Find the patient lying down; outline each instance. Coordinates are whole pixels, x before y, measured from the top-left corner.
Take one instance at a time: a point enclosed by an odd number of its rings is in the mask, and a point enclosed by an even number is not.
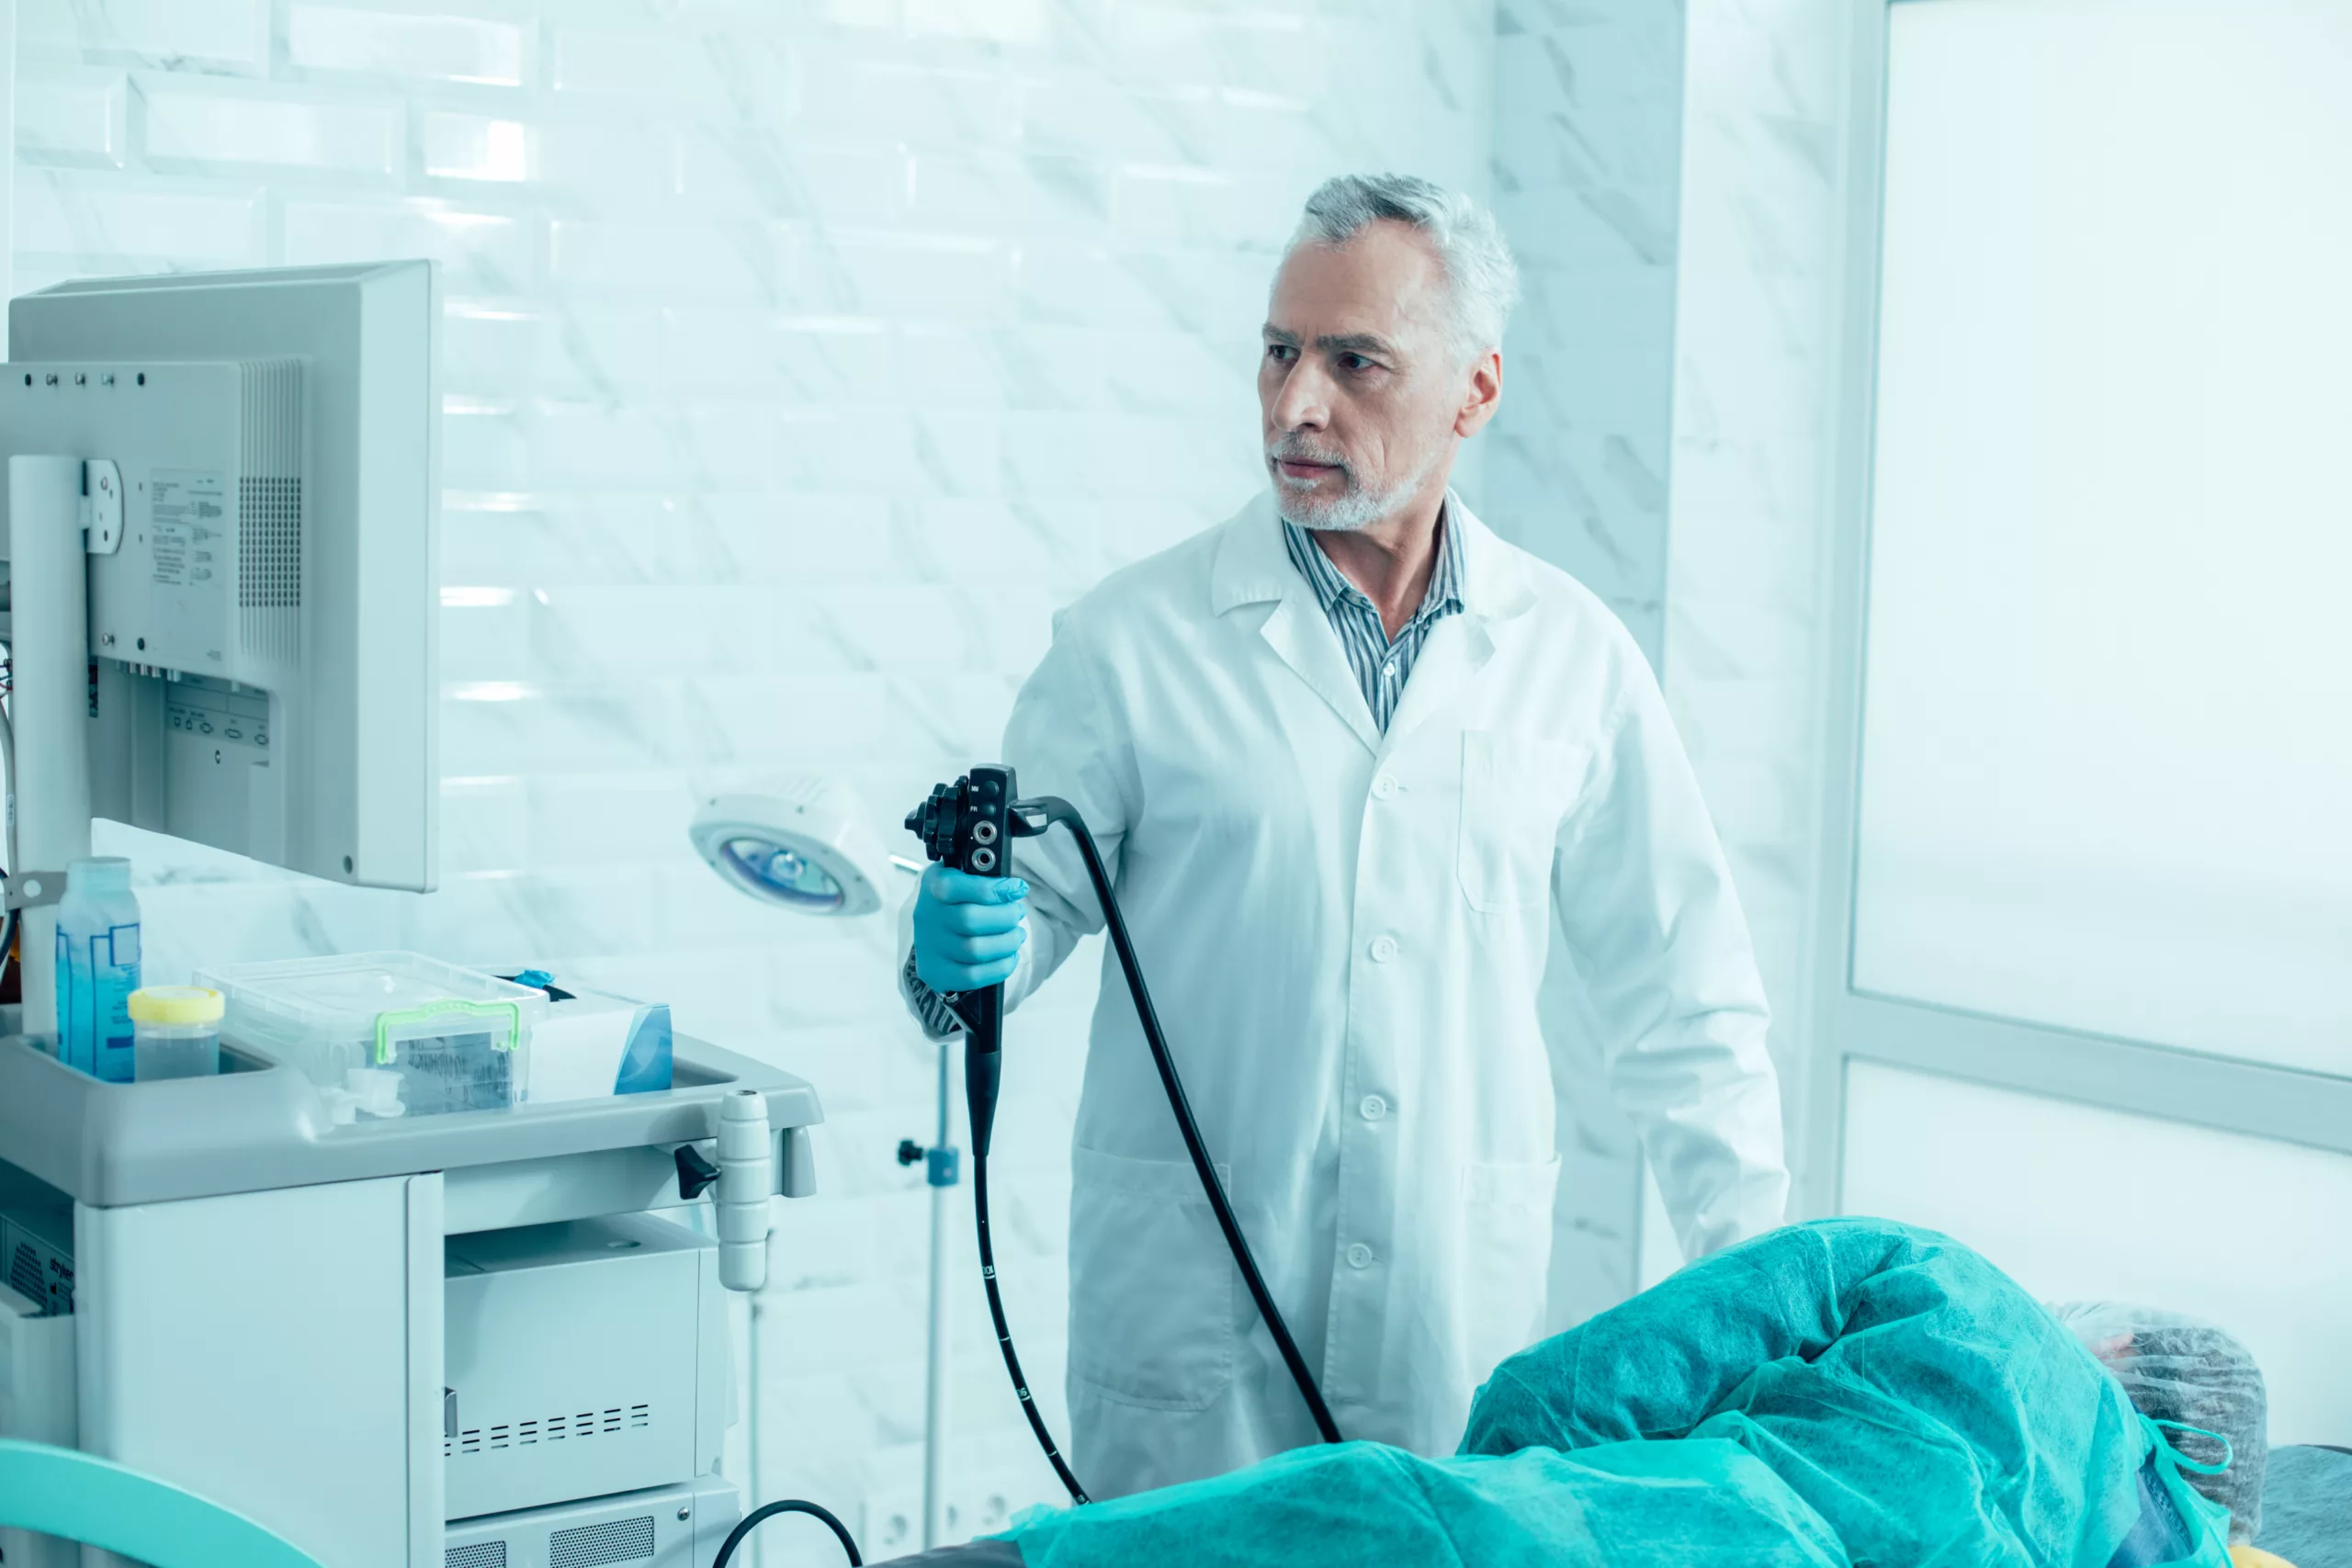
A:
[[[1295,1450],[1227,1476],[1071,1510],[1032,1512],[1003,1537],[915,1560],[944,1568],[1242,1568],[1352,1563],[1569,1568],[1614,1563],[1804,1565],[2015,1563],[2111,1568],[2177,1562],[2227,1568],[2226,1514],[2191,1490],[2176,1450],[2066,1327],[1986,1260],[1948,1237],[1884,1222],[1840,1219],[1785,1228],[1690,1267],[1640,1297],[1504,1361],[1479,1393],[1458,1455],[1438,1461],[1364,1442]]]

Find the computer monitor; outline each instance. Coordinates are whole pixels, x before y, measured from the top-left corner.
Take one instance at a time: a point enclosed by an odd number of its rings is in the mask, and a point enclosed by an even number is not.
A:
[[[65,282],[10,303],[10,362],[0,374],[0,456],[110,460],[119,479],[119,524],[106,519],[105,478],[82,503],[91,537],[87,579],[89,812],[341,883],[429,892],[437,879],[437,288],[429,262],[405,262]],[[17,571],[10,638],[56,604],[32,604]],[[20,519],[0,532],[0,560],[18,557]],[[29,789],[44,759],[20,755]]]

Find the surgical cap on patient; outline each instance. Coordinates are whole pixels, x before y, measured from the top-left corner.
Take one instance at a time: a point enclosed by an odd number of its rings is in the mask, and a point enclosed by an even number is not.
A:
[[[2185,1315],[2122,1302],[2058,1303],[2051,1309],[2122,1385],[2134,1406],[2145,1416],[2215,1434],[2228,1440],[2230,1467],[2218,1474],[2188,1477],[2200,1493],[2231,1511],[2231,1542],[2247,1544],[2258,1538],[2267,1455],[2266,1388],[2260,1369],[2245,1347],[2219,1326]],[[2225,1456],[2221,1444],[2196,1433],[2168,1434],[2181,1454],[2201,1463],[2221,1463]]]

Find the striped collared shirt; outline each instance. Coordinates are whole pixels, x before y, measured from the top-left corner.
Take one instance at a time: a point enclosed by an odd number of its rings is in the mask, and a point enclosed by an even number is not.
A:
[[[1385,734],[1421,649],[1433,627],[1445,617],[1462,611],[1462,553],[1459,532],[1452,524],[1450,510],[1441,513],[1439,549],[1423,603],[1393,641],[1387,636],[1378,611],[1367,596],[1348,581],[1305,529],[1284,519],[1283,525],[1289,558],[1309,583],[1341,644],[1379,730]]]

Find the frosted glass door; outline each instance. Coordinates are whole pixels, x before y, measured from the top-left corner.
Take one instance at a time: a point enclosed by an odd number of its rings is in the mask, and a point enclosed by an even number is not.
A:
[[[1876,422],[1852,982],[1858,990],[2327,1072],[2352,1073],[2352,5],[2288,0],[1916,0],[1891,7]]]
[[[2352,1213],[2352,1157],[1855,1061],[1849,1064],[1843,1170],[1844,1208],[1946,1232],[1977,1249],[2042,1300],[2121,1300],[2192,1314],[2220,1325],[2248,1347],[2266,1373],[2274,1444],[2352,1442],[2352,1339],[2346,1335],[2346,1303],[2352,1303],[2352,1248],[2345,1246],[2346,1216]]]

